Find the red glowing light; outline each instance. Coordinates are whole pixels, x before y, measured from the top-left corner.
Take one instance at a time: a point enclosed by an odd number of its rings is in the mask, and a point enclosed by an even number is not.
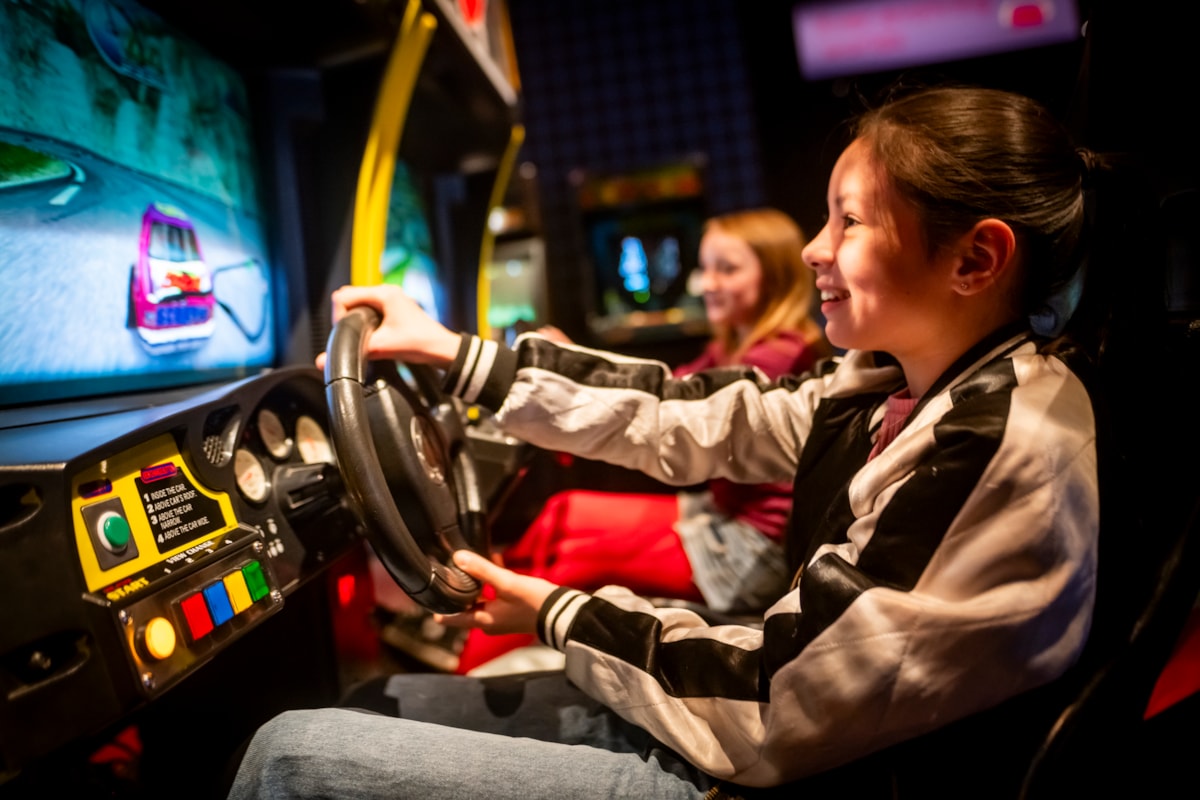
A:
[[[486,0],[459,0],[458,5],[460,12],[467,23],[474,26],[480,25],[484,20],[486,13]]]
[[[348,608],[353,602],[356,595],[356,579],[353,573],[348,573],[338,577],[336,584],[336,591],[339,604],[341,608]]]
[[[1042,25],[1045,21],[1045,16],[1043,10],[1039,4],[1032,3],[1015,6],[1012,10],[1011,17],[1011,22],[1013,27],[1020,28],[1037,27]]]
[[[149,483],[175,476],[179,472],[174,464],[168,462],[160,465],[145,468],[141,470],[141,478],[144,483]]]

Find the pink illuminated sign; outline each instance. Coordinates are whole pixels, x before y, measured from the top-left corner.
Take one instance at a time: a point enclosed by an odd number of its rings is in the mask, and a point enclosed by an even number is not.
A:
[[[1080,36],[1079,19],[1074,0],[861,0],[857,2],[821,0],[797,4],[792,17],[801,73],[811,80],[923,65],[1069,41]]]

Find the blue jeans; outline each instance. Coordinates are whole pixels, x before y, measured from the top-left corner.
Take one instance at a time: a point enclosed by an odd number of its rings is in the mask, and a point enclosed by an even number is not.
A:
[[[269,721],[252,737],[228,798],[332,798],[362,800],[406,798],[474,798],[534,800],[541,798],[702,798],[714,781],[653,740],[645,731],[628,723],[569,684],[560,672],[537,675],[484,678],[435,674],[400,675],[368,685],[346,698],[355,707],[289,711]]]

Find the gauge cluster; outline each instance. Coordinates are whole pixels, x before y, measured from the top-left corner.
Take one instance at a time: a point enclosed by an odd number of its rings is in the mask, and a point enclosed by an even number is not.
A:
[[[323,562],[357,530],[357,521],[346,500],[331,441],[323,395],[306,384],[282,383],[265,394],[249,409],[242,408],[231,423],[232,454],[224,468],[232,472],[240,519],[261,531],[285,583],[304,577],[306,565]]]
[[[296,413],[293,404],[275,397],[279,407],[262,406],[254,414],[234,454],[233,465],[236,476],[236,486],[241,496],[252,504],[260,505],[266,502],[271,495],[277,469],[282,465],[298,463],[319,466],[336,464],[328,434],[324,425],[308,413]]]

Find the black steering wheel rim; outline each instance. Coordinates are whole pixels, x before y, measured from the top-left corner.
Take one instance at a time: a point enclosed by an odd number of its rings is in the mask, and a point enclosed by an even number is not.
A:
[[[380,323],[379,313],[371,307],[354,307],[337,323],[330,336],[326,353],[325,380],[334,448],[342,476],[376,554],[403,590],[422,606],[439,613],[457,613],[471,607],[479,597],[480,584],[453,564],[450,557],[455,549],[470,549],[487,556],[489,547],[482,502],[461,419],[452,402],[442,394],[432,369],[419,365],[408,365],[418,389],[414,391],[403,385],[393,363],[379,362],[386,387],[370,379],[366,345],[369,335]],[[402,451],[388,460],[389,470],[402,472],[410,490],[407,521],[395,500],[375,440],[382,418],[388,419]],[[398,413],[411,421],[406,424],[392,420]]]

